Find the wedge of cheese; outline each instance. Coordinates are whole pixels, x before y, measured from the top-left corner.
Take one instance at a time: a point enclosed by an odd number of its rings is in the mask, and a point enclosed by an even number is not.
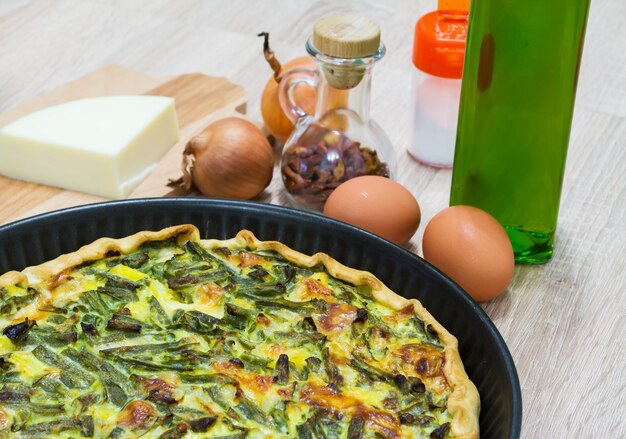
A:
[[[111,198],[125,198],[154,169],[159,160],[179,139],[179,131],[173,98],[156,96],[112,96],[78,100],[51,107],[35,112],[0,129],[0,174],[11,178],[49,185]]]

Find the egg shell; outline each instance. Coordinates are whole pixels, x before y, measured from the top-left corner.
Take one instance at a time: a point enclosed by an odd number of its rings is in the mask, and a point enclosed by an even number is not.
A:
[[[440,212],[432,218],[426,227],[423,238],[423,254],[425,259],[453,279],[477,301],[490,300],[503,292],[511,281],[514,269],[514,256],[512,246],[505,230],[495,218],[483,210],[469,206],[452,206]]]
[[[376,234],[397,244],[402,245],[408,242],[419,226],[421,215],[419,204],[413,195],[404,187],[391,179],[379,176],[360,176],[344,182],[335,189],[326,202],[323,213],[332,218],[346,222]]]

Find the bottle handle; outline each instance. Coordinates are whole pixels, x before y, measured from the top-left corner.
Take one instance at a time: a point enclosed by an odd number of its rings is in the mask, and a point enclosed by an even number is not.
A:
[[[305,84],[316,89],[319,82],[319,76],[316,70],[304,68],[297,68],[289,71],[282,75],[279,85],[278,94],[280,105],[283,111],[293,124],[300,118],[309,115],[295,102],[295,90],[298,85]]]

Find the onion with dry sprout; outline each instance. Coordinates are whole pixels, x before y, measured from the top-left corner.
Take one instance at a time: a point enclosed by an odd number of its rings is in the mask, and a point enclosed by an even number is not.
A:
[[[269,33],[263,32],[257,36],[264,36],[264,56],[274,72],[273,76],[269,79],[264,89],[261,100],[261,114],[266,127],[271,134],[281,142],[285,142],[293,130],[294,125],[285,114],[281,108],[278,96],[278,87],[283,74],[295,68],[304,68],[315,70],[316,66],[315,60],[309,56],[305,56],[296,58],[283,65],[276,59],[274,53],[269,46]],[[314,88],[306,86],[300,85],[295,88],[294,92],[296,103],[307,113],[311,114],[315,111],[316,97],[316,92]]]
[[[195,187],[204,195],[221,198],[250,199],[260,194],[269,184],[272,178],[274,162],[274,151],[264,134],[254,123],[241,118],[229,117],[214,122],[208,126],[198,135],[192,138],[185,147],[182,164],[183,176],[177,180],[171,181],[169,185],[190,190]]]

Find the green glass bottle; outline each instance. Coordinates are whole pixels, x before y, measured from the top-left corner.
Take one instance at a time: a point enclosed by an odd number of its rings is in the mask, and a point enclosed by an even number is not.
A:
[[[464,66],[450,201],[451,205],[473,205],[491,213],[507,230],[518,262],[546,263],[552,257],[562,183],[574,105],[576,85],[590,0],[526,0],[522,2],[510,0],[472,0]]]

